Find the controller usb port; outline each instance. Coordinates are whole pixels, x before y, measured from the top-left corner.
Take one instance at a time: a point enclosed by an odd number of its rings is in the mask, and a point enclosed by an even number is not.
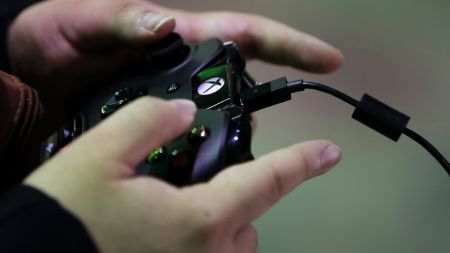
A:
[[[82,115],[78,115],[73,119],[72,126],[72,137],[75,138],[82,134],[84,130],[83,123],[84,122],[83,117]]]

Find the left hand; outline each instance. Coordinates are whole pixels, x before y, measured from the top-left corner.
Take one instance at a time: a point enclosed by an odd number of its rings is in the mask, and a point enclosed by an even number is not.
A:
[[[319,72],[333,71],[341,65],[342,56],[339,51],[318,39],[275,21],[260,16],[229,12],[211,12],[197,13],[166,8],[141,0],[55,0],[41,2],[26,9],[18,16],[11,26],[8,39],[10,62],[17,75],[25,82],[36,87],[46,96],[50,94],[63,101],[77,93],[86,91],[90,86],[100,82],[137,61],[142,54],[144,46],[160,39],[174,30],[182,35],[187,42],[196,42],[214,37],[237,42],[243,54],[249,58],[257,58],[274,63],[284,64],[308,71]]]

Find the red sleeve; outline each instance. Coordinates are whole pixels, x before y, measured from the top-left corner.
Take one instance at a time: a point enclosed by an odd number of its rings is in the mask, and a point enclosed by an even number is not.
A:
[[[18,183],[37,165],[40,146],[40,141],[37,132],[40,132],[39,125],[42,119],[43,112],[38,93],[30,87],[24,84],[17,78],[0,70],[0,192]]]

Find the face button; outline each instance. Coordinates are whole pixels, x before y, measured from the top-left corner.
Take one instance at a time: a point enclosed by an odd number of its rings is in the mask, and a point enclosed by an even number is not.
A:
[[[122,100],[128,100],[132,98],[132,89],[127,87],[119,90],[114,93],[114,96],[117,101]]]
[[[192,160],[188,153],[186,151],[182,150],[177,150],[175,149],[171,154],[169,160],[169,164],[171,171],[177,173],[177,172],[181,172],[189,169],[190,165],[191,167]]]
[[[210,135],[210,131],[207,127],[202,124],[199,124],[190,130],[187,137],[189,142],[191,145],[198,146],[208,139]]]
[[[170,94],[171,93],[173,93],[177,91],[181,86],[179,83],[173,82],[175,83],[170,84],[167,88],[166,92]]]
[[[198,94],[203,96],[206,95],[210,95],[217,92],[218,91],[225,85],[225,80],[222,78],[218,77],[214,77],[207,80],[199,86],[197,90]]]
[[[107,105],[102,106],[101,111],[101,118],[104,119],[108,116],[113,113],[125,104],[128,102],[125,100],[120,100],[115,102],[114,102]]]
[[[160,147],[156,149],[147,157],[146,162],[148,164],[154,164],[158,162],[163,159],[166,155],[167,153],[167,149],[164,147]]]

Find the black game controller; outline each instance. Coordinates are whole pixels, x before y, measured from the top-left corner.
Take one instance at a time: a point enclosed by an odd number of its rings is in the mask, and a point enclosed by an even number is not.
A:
[[[257,85],[245,70],[245,63],[235,43],[213,39],[197,44],[185,45],[179,35],[172,33],[149,49],[149,61],[129,73],[112,85],[107,86],[88,99],[79,110],[79,114],[69,123],[65,125],[43,143],[41,154],[41,162],[48,159],[75,138],[123,106],[136,98],[147,94],[167,99],[181,98],[193,100],[199,109],[191,129],[179,138],[152,152],[138,168],[139,174],[152,175],[179,186],[205,181],[209,179],[227,166],[253,159],[250,149],[251,141],[250,113],[291,99],[291,93],[311,89],[321,91],[337,97],[351,105],[356,107],[352,117],[396,142],[403,133],[420,144],[434,156],[450,176],[450,165],[443,155],[421,136],[406,127],[409,117],[366,94],[358,101],[330,87],[320,84],[301,80],[288,82],[284,77]]]
[[[208,180],[219,171],[229,165],[253,159],[250,149],[251,141],[250,117],[243,106],[240,96],[241,91],[256,84],[245,71],[245,62],[239,53],[237,46],[232,42],[224,43],[217,38],[193,45],[185,45],[178,34],[173,33],[149,49],[149,63],[134,71],[115,83],[104,88],[87,100],[79,110],[79,114],[69,123],[60,129],[43,144],[41,155],[41,161],[45,161],[82,133],[113,113],[122,106],[132,101],[136,98],[148,94],[166,99],[183,98],[193,100],[199,109],[189,132],[170,143],[155,150],[138,168],[139,173],[158,177],[176,185],[184,185]]]

